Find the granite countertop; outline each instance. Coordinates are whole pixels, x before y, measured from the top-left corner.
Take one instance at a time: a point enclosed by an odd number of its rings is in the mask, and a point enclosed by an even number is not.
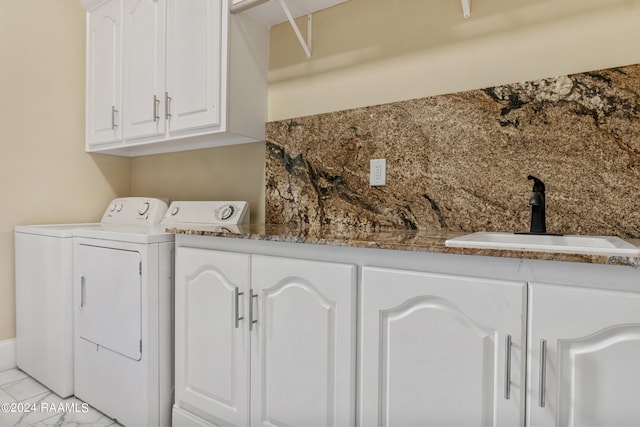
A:
[[[324,245],[426,252],[529,259],[632,266],[640,269],[640,257],[631,257],[609,256],[511,250],[480,249],[445,247],[445,240],[468,233],[458,232],[445,232],[438,230],[376,229],[333,227],[309,228],[278,224],[254,224],[223,227],[193,225],[188,228],[167,228],[168,233],[198,235],[255,240]],[[628,241],[640,247],[640,239]]]

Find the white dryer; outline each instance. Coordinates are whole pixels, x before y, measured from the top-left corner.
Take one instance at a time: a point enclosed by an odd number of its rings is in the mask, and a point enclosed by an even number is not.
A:
[[[170,424],[172,400],[173,257],[174,253],[173,234],[165,232],[166,228],[187,223],[211,224],[220,222],[220,218],[248,218],[248,204],[244,202],[173,202],[159,227],[129,225],[127,219],[116,216],[99,227],[76,230],[74,242],[75,395],[126,426],[162,426]]]
[[[74,388],[76,396],[123,424],[134,426],[169,425],[172,388],[171,365],[171,313],[174,236],[157,225],[166,210],[166,206],[145,203],[109,207],[103,216],[101,226],[75,230],[73,251],[74,339]]]

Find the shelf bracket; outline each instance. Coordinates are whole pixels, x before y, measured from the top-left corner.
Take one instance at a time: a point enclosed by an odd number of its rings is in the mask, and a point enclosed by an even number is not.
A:
[[[301,45],[305,52],[307,59],[311,59],[311,53],[312,31],[312,13],[307,14],[307,41],[304,40],[300,31],[285,1],[286,0],[279,0],[280,5],[287,18],[293,29]]]
[[[463,17],[466,19],[468,19],[470,17],[470,13],[471,5],[470,6],[471,0],[461,0],[463,13]]]

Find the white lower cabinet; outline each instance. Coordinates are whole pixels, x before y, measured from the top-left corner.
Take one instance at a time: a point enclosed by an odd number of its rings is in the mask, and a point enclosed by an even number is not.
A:
[[[458,276],[364,267],[362,276],[360,326],[361,335],[359,401],[360,426],[457,426],[522,425],[524,418],[524,401],[522,393],[524,387],[526,283],[481,279]]]
[[[569,286],[533,283],[515,282],[364,267],[362,276],[360,324],[361,348],[359,359],[359,424],[365,426],[444,426],[449,425],[480,426],[494,425],[505,426],[623,426],[640,425],[640,392],[640,293],[618,290],[614,287]]]
[[[249,294],[250,276],[250,255],[188,248],[180,248],[176,251],[175,316],[175,402],[172,425],[191,425],[182,419],[192,414],[212,422],[233,425],[249,425],[249,332],[244,319],[236,321],[248,306],[244,297]]]
[[[529,333],[527,424],[534,426],[640,426],[640,341],[640,293],[582,288],[532,283],[530,287],[529,306]]]
[[[269,245],[177,235],[176,262],[176,400],[173,413],[173,425],[300,426],[636,426],[640,424],[640,268],[569,263],[448,257],[337,248],[330,254],[311,245]],[[387,268],[366,266],[365,262]]]
[[[307,426],[350,425],[355,424],[355,331],[357,268],[352,265],[179,247],[176,252],[176,398],[173,414],[173,425],[303,425]]]

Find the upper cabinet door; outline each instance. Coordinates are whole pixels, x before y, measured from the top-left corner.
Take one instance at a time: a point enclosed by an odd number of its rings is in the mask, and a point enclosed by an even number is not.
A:
[[[116,141],[121,140],[121,103],[122,89],[121,85],[122,77],[121,61],[122,11],[122,0],[110,0],[88,11],[87,50],[87,118],[86,139],[88,147]]]
[[[538,426],[621,426],[640,425],[640,394],[637,389],[640,382],[640,294],[531,283],[529,305],[530,345],[527,413],[527,425]]]
[[[221,88],[222,70],[226,65],[226,60],[222,60],[222,39],[226,40],[227,33],[228,9],[227,1],[219,0],[167,0],[167,63],[169,131],[177,131],[205,127],[209,128],[221,125]]]
[[[165,134],[165,36],[166,4],[165,0],[125,0],[124,7],[124,69],[125,100],[124,107],[124,139],[161,135]]]
[[[253,325],[251,352],[251,426],[287,425],[292,426],[350,426],[355,424],[355,331],[357,268],[352,265],[253,255],[252,260],[252,308],[249,312],[249,320],[258,321]]]
[[[524,400],[522,394],[524,385],[526,284],[522,283],[416,272],[364,267],[361,290],[359,407],[360,425],[367,426],[513,426],[522,425],[524,420]]]

